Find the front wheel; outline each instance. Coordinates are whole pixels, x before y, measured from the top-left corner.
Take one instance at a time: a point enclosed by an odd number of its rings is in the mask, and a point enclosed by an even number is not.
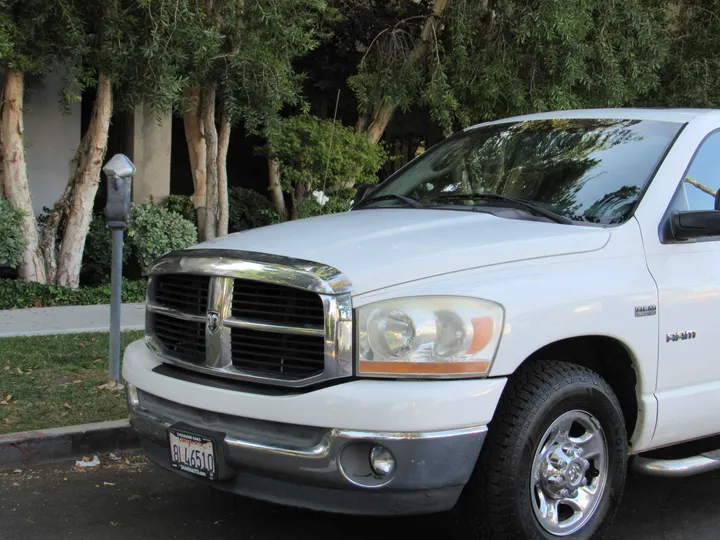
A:
[[[490,428],[476,469],[457,507],[465,538],[489,539],[546,540],[561,538],[576,540],[592,540],[600,538],[614,517],[625,483],[627,456],[627,434],[620,405],[610,386],[595,372],[574,364],[548,361],[536,363],[522,369],[509,382]]]

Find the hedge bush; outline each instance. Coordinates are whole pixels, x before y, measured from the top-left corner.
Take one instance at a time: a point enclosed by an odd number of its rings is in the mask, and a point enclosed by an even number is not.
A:
[[[111,278],[112,258],[112,232],[107,228],[104,214],[95,214],[92,219],[87,236],[83,255],[81,273],[81,283],[86,284],[98,284],[109,283]],[[123,265],[126,266],[129,260],[131,251],[126,244],[123,253]]]
[[[186,248],[197,243],[197,227],[179,214],[161,206],[156,206],[149,202],[133,205],[128,233],[129,240],[142,270],[143,275],[147,275],[149,269],[157,258],[167,252]]]
[[[352,205],[352,200],[338,197],[330,197],[324,205],[321,205],[315,197],[311,197],[301,202],[298,206],[298,219],[300,219],[322,215],[349,211]]]
[[[255,190],[235,186],[230,188],[228,196],[229,198],[229,232],[236,232],[281,222],[280,219],[271,202]]]
[[[169,211],[178,213],[184,218],[197,226],[197,214],[191,197],[183,195],[174,195],[170,194],[167,199],[166,207]]]
[[[6,199],[0,199],[0,266],[4,267],[15,268],[19,266],[22,261],[22,255],[25,243],[22,227],[22,223],[23,213],[13,208]]]
[[[82,287],[74,289],[52,285],[45,285],[22,280],[11,280],[1,279],[0,284],[0,309],[5,309],[60,306],[110,304],[111,289],[109,284],[95,287]],[[129,303],[144,303],[146,295],[147,281],[122,281],[122,301]]]

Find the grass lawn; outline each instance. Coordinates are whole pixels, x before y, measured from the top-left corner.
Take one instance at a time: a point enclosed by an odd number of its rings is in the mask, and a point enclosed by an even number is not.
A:
[[[7,338],[0,339],[0,434],[6,433],[119,419],[127,417],[127,412],[124,392],[99,389],[107,380],[109,349],[109,335],[105,333],[79,334]],[[143,336],[143,331],[129,331],[122,334],[122,348]]]

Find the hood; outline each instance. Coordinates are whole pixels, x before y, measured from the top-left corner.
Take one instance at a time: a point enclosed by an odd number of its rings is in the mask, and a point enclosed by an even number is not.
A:
[[[346,275],[353,285],[353,294],[359,294],[415,280],[467,269],[538,258],[581,253],[600,249],[609,241],[610,233],[601,228],[502,218],[489,214],[473,212],[422,209],[366,209],[293,221],[236,233],[196,245],[192,249],[232,249],[267,253],[323,263],[334,267]]]

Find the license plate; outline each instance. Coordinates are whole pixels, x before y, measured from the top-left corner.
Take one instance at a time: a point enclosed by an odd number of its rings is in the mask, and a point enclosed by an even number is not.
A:
[[[182,471],[210,479],[214,479],[216,475],[217,465],[213,440],[203,436],[181,431],[173,430],[169,430],[168,435],[171,465],[176,468]]]

